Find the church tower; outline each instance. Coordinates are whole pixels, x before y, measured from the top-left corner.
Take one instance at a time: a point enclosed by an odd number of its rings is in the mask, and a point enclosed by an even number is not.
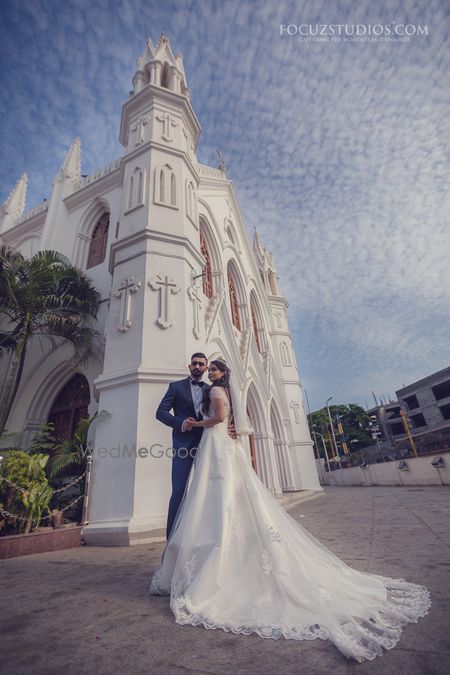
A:
[[[88,544],[115,543],[123,545],[145,541],[145,533],[165,522],[170,486],[171,447],[167,447],[167,429],[154,421],[155,411],[170,382],[187,376],[187,368],[192,352],[198,350],[197,339],[203,340],[204,322],[200,320],[195,278],[201,275],[204,262],[201,254],[197,207],[198,178],[195,152],[200,133],[200,125],[190,104],[188,88],[181,55],[174,56],[167,37],[162,34],[155,48],[149,39],[144,53],[138,60],[130,97],[123,106],[120,130],[120,141],[126,150],[121,162],[122,190],[119,221],[110,250],[109,269],[112,276],[112,288],[106,334],[105,355],[103,372],[94,382],[99,398],[99,410],[108,410],[110,419],[97,423],[89,516],[91,520],[83,533]]]

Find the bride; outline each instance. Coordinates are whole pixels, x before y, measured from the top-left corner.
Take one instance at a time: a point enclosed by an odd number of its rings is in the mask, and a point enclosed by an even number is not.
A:
[[[315,538],[286,512],[263,484],[251,466],[241,441],[229,437],[227,429],[231,412],[229,386],[230,370],[222,360],[212,360],[207,374],[212,384],[205,392],[203,401],[204,419],[199,421],[189,417],[189,425],[205,427],[194,461],[192,480],[183,497],[159,565],[152,578],[149,591],[153,595],[170,595],[170,607],[177,623],[196,625],[247,635],[254,633],[264,638],[305,640],[328,639],[346,656],[360,662],[372,659],[395,646],[405,625],[426,615],[431,605],[430,594],[426,587],[405,581],[357,571],[348,566]]]

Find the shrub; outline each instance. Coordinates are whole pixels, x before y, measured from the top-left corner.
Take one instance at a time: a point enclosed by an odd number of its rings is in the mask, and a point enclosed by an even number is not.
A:
[[[0,477],[6,478],[16,484],[19,488],[23,488],[24,492],[16,488],[5,481],[0,481],[0,502],[5,510],[19,517],[25,518],[27,520],[16,520],[5,518],[6,524],[0,528],[3,535],[10,534],[27,533],[38,527],[44,512],[51,513],[48,507],[53,491],[49,485],[45,472],[45,466],[48,460],[48,456],[41,454],[30,455],[22,451],[16,450],[10,450],[0,463]]]

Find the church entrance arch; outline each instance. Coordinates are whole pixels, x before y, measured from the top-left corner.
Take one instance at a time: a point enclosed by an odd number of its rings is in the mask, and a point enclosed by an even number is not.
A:
[[[69,439],[73,437],[77,426],[80,420],[88,417],[88,408],[90,401],[90,395],[89,384],[85,376],[77,372],[63,387],[54,399],[53,404],[48,417],[48,422],[53,422],[57,438]]]

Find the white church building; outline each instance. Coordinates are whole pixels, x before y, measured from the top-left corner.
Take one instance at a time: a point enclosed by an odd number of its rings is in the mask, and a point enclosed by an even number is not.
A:
[[[27,178],[24,173],[1,208],[0,241],[29,256],[42,249],[58,250],[91,277],[102,298],[97,327],[103,334],[104,360],[74,369],[68,362],[74,351],[67,344],[45,352],[45,343],[33,343],[27,354],[23,376],[7,426],[8,432],[21,431],[31,434],[41,424],[51,420],[59,430],[73,432],[79,419],[105,409],[110,415],[96,423],[87,526],[83,531],[87,544],[124,545],[148,542],[151,531],[165,526],[171,487],[171,430],[155,420],[155,411],[170,382],[187,377],[192,352],[204,352],[210,360],[221,355],[230,366],[241,403],[241,411],[235,411],[238,430],[254,469],[273,495],[306,489],[321,491],[286,311],[288,303],[282,295],[273,259],[255,231],[251,242],[231,183],[221,161],[219,169],[199,164],[195,155],[201,128],[191,104],[181,53],[175,57],[164,33],[155,47],[149,39],[143,56],[138,58],[132,91],[122,110],[120,141],[126,151],[118,160],[89,176],[80,176],[80,139],[75,140],[55,178],[49,199],[25,213]]]

